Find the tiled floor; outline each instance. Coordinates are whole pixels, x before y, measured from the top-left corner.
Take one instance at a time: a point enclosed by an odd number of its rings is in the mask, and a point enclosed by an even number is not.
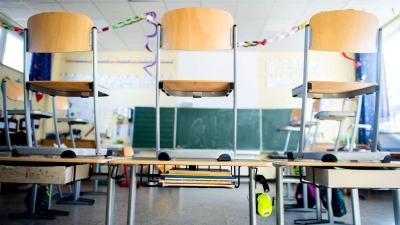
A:
[[[160,224],[167,225],[177,225],[204,224],[217,225],[221,224],[230,225],[239,225],[248,224],[248,186],[245,182],[237,189],[178,188],[140,187],[137,192],[137,204],[135,224],[142,225]],[[106,196],[90,195],[85,195],[81,197],[96,199],[95,205],[89,206],[75,206],[54,204],[57,199],[53,199],[52,204],[53,209],[69,211],[70,215],[65,217],[59,216],[54,220],[36,220],[8,219],[7,214],[22,212],[27,209],[22,202],[27,192],[15,192],[8,191],[3,188],[3,192],[0,196],[0,224],[11,224],[15,225],[30,224],[40,225],[49,224],[65,225],[80,224],[96,225],[105,223]],[[360,195],[365,196],[366,200],[360,198],[361,218],[363,225],[387,225],[394,224],[392,201],[390,191],[360,190]],[[128,189],[116,186],[116,197],[115,201],[114,224],[126,224]],[[285,212],[285,224],[293,224],[294,219],[315,218],[315,213]],[[352,210],[349,196],[345,196],[348,214],[341,218],[336,218],[337,221],[352,222]],[[257,216],[257,224],[276,224],[275,211],[270,217],[264,218]],[[83,183],[82,191],[92,191],[91,182],[87,181]],[[106,186],[99,186],[99,191],[106,191]],[[274,185],[272,184],[270,190],[274,190]],[[274,197],[274,191],[269,194]],[[322,216],[326,219],[326,213]]]

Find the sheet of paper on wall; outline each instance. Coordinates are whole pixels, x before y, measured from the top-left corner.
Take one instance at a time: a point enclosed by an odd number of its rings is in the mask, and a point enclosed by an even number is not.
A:
[[[110,89],[120,89],[143,88],[155,88],[156,84],[155,77],[151,77],[147,75],[125,75],[121,76],[109,75],[99,75],[99,84],[106,87]],[[66,73],[62,75],[62,80],[93,80],[92,75],[84,74],[70,74]],[[176,77],[172,75],[161,75],[161,80],[172,80]]]
[[[77,118],[86,119],[84,120],[94,121],[94,113],[93,108],[94,110],[94,105],[93,98],[81,98],[69,97],[68,100],[71,105],[69,112],[70,112],[70,117]]]
[[[117,124],[116,126],[115,124],[114,131],[115,131],[114,135],[116,135],[113,137],[120,139],[122,139],[127,138],[132,136],[132,134],[129,134],[129,126],[133,126],[132,125],[126,124]]]
[[[303,71],[303,61],[299,60],[267,60],[266,63],[266,72],[269,73],[275,73],[275,72],[279,73],[283,72],[284,73],[302,73]],[[324,72],[324,62],[321,60],[310,60],[309,63],[308,71],[311,73],[320,73]]]

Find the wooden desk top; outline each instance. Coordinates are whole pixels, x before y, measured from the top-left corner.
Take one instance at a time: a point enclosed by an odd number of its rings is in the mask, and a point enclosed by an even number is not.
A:
[[[32,162],[53,163],[107,163],[111,160],[113,159],[109,158],[104,158],[104,156],[94,157],[84,157],[70,158],[50,157],[49,158],[42,156],[23,156],[19,157],[5,156],[1,156],[0,158],[0,162]]]
[[[108,163],[113,164],[133,164],[140,165],[138,164],[147,165],[188,165],[211,166],[244,166],[267,167],[271,167],[273,162],[250,159],[237,159],[230,161],[218,161],[214,159],[173,159],[169,161],[161,161],[156,158],[144,158],[146,157],[140,158],[141,157],[133,158],[125,157],[127,158],[120,157],[122,158],[114,158]]]
[[[264,160],[270,162],[275,166],[303,166],[324,167],[383,167],[400,168],[400,162],[395,161],[390,163],[368,162],[339,162],[333,163],[335,162],[331,162],[311,161],[313,160],[305,161],[292,161],[282,160],[282,161]]]

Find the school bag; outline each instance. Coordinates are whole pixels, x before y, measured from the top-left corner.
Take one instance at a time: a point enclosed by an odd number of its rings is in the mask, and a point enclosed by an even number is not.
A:
[[[347,210],[346,205],[343,194],[341,190],[337,188],[332,188],[332,202],[331,206],[333,211],[333,215],[336,217],[341,217],[347,214]],[[326,209],[327,207],[327,192],[326,188],[320,188],[320,196],[322,203],[323,204]]]
[[[47,212],[48,210],[49,200],[50,194],[50,190],[48,185],[42,185],[44,186],[39,186],[37,189],[37,194],[35,206],[35,214],[42,214]],[[30,205],[32,193],[32,188],[31,188],[25,197],[24,202],[28,210],[30,209]]]
[[[314,186],[310,184],[306,184],[307,188],[307,194],[308,204],[308,208],[312,208],[314,207],[316,203],[315,198],[316,200],[316,194]],[[302,185],[301,183],[297,185],[296,192],[295,196],[297,204],[296,203],[296,208],[302,208],[303,206],[303,193],[302,191],[303,187],[303,183]]]

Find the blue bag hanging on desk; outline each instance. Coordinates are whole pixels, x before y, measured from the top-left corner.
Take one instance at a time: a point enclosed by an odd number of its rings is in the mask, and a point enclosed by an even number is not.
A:
[[[35,213],[38,214],[46,213],[48,211],[49,199],[50,195],[50,191],[48,185],[38,186],[37,193],[35,207]],[[28,192],[24,200],[26,206],[28,210],[30,209],[30,205],[32,193],[32,187]]]
[[[333,215],[336,217],[341,217],[347,214],[347,210],[345,201],[341,190],[337,188],[332,188],[332,199],[331,208],[332,206]],[[326,209],[327,207],[327,193],[326,188],[321,188],[320,196],[322,203],[323,204]]]

